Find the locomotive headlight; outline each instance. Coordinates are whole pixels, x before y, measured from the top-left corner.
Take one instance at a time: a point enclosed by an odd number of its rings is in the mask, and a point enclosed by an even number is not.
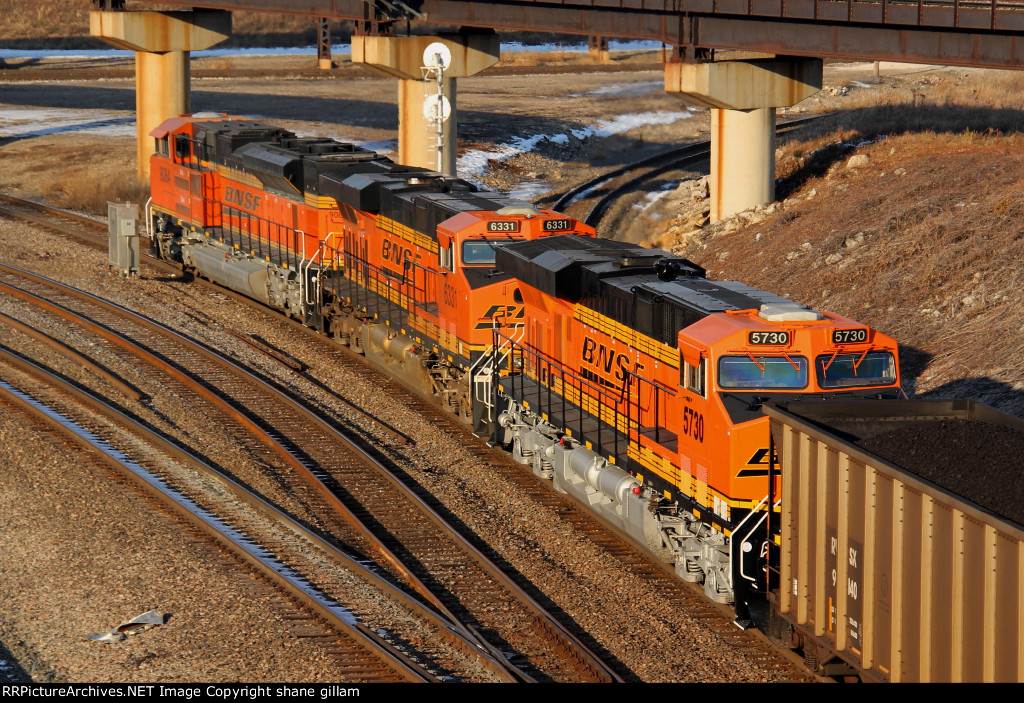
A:
[[[508,359],[508,369],[509,373],[518,373],[524,371],[524,358],[520,349],[513,349]]]

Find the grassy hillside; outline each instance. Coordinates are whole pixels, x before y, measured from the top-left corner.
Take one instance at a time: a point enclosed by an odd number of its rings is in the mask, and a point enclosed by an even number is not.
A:
[[[38,0],[0,0],[0,48],[102,48],[106,45],[89,37],[89,12],[92,4],[85,0],[67,0],[55,3]],[[317,27],[315,18],[304,16],[246,12],[236,12],[233,16],[233,36],[223,46],[271,46],[310,45],[315,43]],[[128,0],[127,9],[173,9],[180,10],[184,8]],[[350,25],[333,23],[332,30],[335,36],[350,33]]]
[[[92,4],[86,0],[65,0],[55,3],[38,0],[0,0],[0,48],[42,49],[103,48],[107,45],[91,37],[89,33],[89,12]],[[232,22],[233,32],[231,37],[219,46],[230,47],[311,46],[316,44],[318,35],[318,19],[310,16],[237,11],[233,13]],[[188,8],[134,0],[126,0],[126,10],[182,10]],[[332,40],[336,43],[347,41],[353,29],[352,22],[331,21]],[[507,33],[503,35],[521,41],[549,41],[559,35],[532,33]],[[418,27],[422,32],[449,31],[454,28],[425,24]]]

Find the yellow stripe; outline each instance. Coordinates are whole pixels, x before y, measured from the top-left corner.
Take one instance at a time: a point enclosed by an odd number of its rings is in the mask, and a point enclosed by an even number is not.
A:
[[[356,271],[347,277],[361,287],[380,296],[401,307],[405,313],[409,313],[411,305],[416,300],[389,286],[384,282]],[[405,323],[410,327],[437,341],[440,347],[448,351],[457,352],[460,340],[456,335],[445,330],[415,314],[411,313]],[[473,352],[483,352],[490,348],[490,344],[470,344],[462,340],[462,349],[467,357]]]
[[[655,453],[652,449],[630,440],[627,447],[627,456],[632,460],[678,489],[685,496],[705,506],[709,512],[715,496],[732,509],[741,508],[754,509],[756,501],[731,499],[704,482],[699,481],[695,476],[675,465],[668,459]],[[613,425],[621,432],[625,434],[627,425],[631,431],[637,431],[637,423],[610,406],[598,402],[594,397],[584,394],[582,398],[582,409],[592,416],[600,415],[600,419],[609,426]],[[572,386],[563,389],[561,378],[556,378],[551,387],[553,392],[564,396],[567,402],[581,407],[580,391]],[[562,429],[569,435],[567,428]]]
[[[328,196],[317,195],[309,192],[304,192],[304,201],[306,205],[320,209],[338,209],[337,201],[333,198]]]
[[[428,250],[434,253],[438,252],[438,243],[426,235],[382,215],[378,215],[377,220],[377,225],[379,229],[395,235],[417,246]]]
[[[438,326],[417,315],[410,315],[409,324],[411,328],[420,332],[427,336],[432,340],[440,340],[441,331]]]
[[[679,353],[676,348],[666,345],[582,305],[576,305],[574,311],[574,319],[615,339],[623,342],[645,354],[656,359],[670,367],[678,369],[679,361]]]
[[[635,431],[637,427],[636,421],[630,421],[627,416],[619,412],[613,407],[603,403],[589,394],[581,394],[580,390],[571,385],[564,387],[561,377],[555,379],[551,387],[553,392],[564,397],[568,402],[580,407],[586,412],[593,416],[598,417],[609,426],[614,426],[619,431],[625,434],[628,428]]]
[[[263,189],[263,185],[261,181],[253,175],[218,164],[217,169],[220,174],[227,179],[247,185],[254,188]]]

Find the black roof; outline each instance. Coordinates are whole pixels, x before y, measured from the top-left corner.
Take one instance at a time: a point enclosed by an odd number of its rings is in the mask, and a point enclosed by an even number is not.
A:
[[[321,138],[300,138],[281,128],[255,121],[227,119],[200,123],[196,129],[204,159],[246,172],[258,178],[266,189],[297,199],[305,193],[328,196],[361,211],[381,214],[435,238],[437,225],[455,215],[467,211],[495,211],[521,202],[499,193],[481,192],[469,182],[421,168],[400,165],[377,153],[354,145]]]
[[[573,235],[561,235],[497,246],[496,265],[502,271],[547,294],[573,302],[579,302],[627,326],[673,347],[677,344],[677,332],[710,314],[729,310],[760,309],[763,304],[793,303],[780,296],[733,281],[711,281],[706,279],[704,269],[688,260],[665,251],[612,240],[595,239]]]

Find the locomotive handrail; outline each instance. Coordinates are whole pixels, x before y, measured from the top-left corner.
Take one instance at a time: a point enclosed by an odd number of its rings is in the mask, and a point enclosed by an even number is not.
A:
[[[772,510],[778,509],[782,501],[776,501],[769,511],[759,512],[769,501],[769,496],[765,496],[740,522],[733,531],[729,545],[730,557],[730,563],[738,563],[738,569],[740,576],[752,583],[756,583],[757,579],[753,576],[746,574],[743,569],[743,563],[742,559],[736,562],[735,548],[738,541],[741,545],[744,540],[735,538],[742,533],[743,526],[755,515],[760,514],[758,521],[744,534],[748,536],[754,533],[756,529],[767,520]],[[736,587],[732,582],[732,573],[730,569],[730,586]]]
[[[468,372],[469,380],[474,389],[474,398],[484,404],[487,409],[488,421],[493,421],[493,410],[494,402],[488,402],[486,390],[482,392],[483,397],[477,397],[476,390],[478,382],[476,376],[478,368],[484,360],[491,359],[486,371],[481,365],[480,369],[489,381],[493,384],[492,376],[495,370],[500,364],[514,349],[516,342],[525,335],[525,324],[516,322],[512,328],[518,332],[514,340],[510,337],[506,337],[499,332],[496,324],[495,329],[495,335],[492,339],[492,344],[490,349],[482,353],[480,357],[471,365]],[[500,360],[496,358],[498,353],[505,345],[498,346],[497,341],[503,337],[509,342],[508,349]],[[481,380],[480,385],[485,385]]]
[[[628,375],[636,378],[640,381],[647,383],[676,398],[677,395],[672,389],[656,379],[650,379],[628,369],[622,369],[623,372]]]
[[[147,200],[144,209],[146,220],[146,233],[151,242],[153,241],[153,233],[152,226],[153,218],[152,214],[153,210],[152,203],[152,195]]]
[[[520,345],[520,349],[546,362],[551,366],[556,367],[563,376],[568,375],[574,379],[578,379],[581,385],[618,404],[619,402],[614,394],[610,393],[599,386],[595,385],[570,369],[566,375],[566,367],[549,356],[539,351]],[[512,340],[499,332],[498,337],[510,340],[515,344],[520,339]]]
[[[304,287],[305,278],[318,256],[322,259],[323,250],[328,243],[338,232],[333,231],[329,232],[325,238],[321,239],[317,250],[311,258],[307,261],[305,253],[306,239],[304,230],[295,230],[297,234],[302,235],[302,260],[299,265],[299,273],[300,297],[305,305],[316,305],[316,299],[311,300],[307,298],[308,288]],[[320,281],[320,277],[318,277],[318,294],[321,290]]]
[[[620,436],[625,437],[626,446],[625,453],[633,445],[640,446],[640,424],[638,420],[635,441],[631,430],[632,420],[629,410],[632,405],[630,396],[624,397],[621,391],[617,394],[591,382],[578,373],[537,350],[520,344],[496,330],[496,336],[512,342],[511,350],[518,346],[522,353],[535,359],[531,365],[537,368],[537,399],[538,409],[544,405],[540,396],[542,389],[548,388],[548,404],[551,405],[551,393],[554,383],[551,379],[556,371],[562,382],[561,396],[564,411],[565,404],[568,399],[565,391],[568,383],[574,389],[579,388],[579,408],[581,415],[589,415],[597,421],[595,444],[599,447],[605,447],[602,426],[607,425],[613,433],[612,452],[617,456],[624,456],[620,449]],[[594,413],[584,408],[584,395],[601,405],[610,408],[614,415],[612,422],[604,422],[600,412]],[[542,373],[539,369],[541,361],[548,366],[548,381],[543,380]],[[625,425],[621,430],[619,424],[619,417],[625,418]],[[515,389],[515,379],[510,380],[513,394]],[[524,374],[529,365],[524,363]],[[623,383],[628,388],[631,384]],[[625,404],[626,411],[621,410]]]
[[[422,291],[424,300],[428,300],[427,282],[428,276],[440,276],[440,272],[416,261],[411,258],[407,254],[403,261],[403,268],[410,268],[414,270],[411,279],[410,285],[414,291]],[[421,270],[424,274],[422,279],[423,283],[423,287],[417,287],[415,272],[416,269]],[[436,290],[436,279],[435,281],[435,292]]]
[[[628,378],[635,378],[637,382],[637,398],[636,402],[637,410],[637,444],[643,429],[642,416],[643,409],[641,405],[642,397],[642,383],[646,383],[653,388],[653,413],[654,441],[660,444],[662,430],[669,431],[661,425],[658,395],[659,391],[672,397],[677,397],[676,393],[669,387],[655,379],[648,379],[629,369],[622,369]],[[626,385],[624,381],[622,394],[625,395]],[[631,406],[627,404],[627,418],[629,418],[628,411]],[[648,407],[646,411],[651,412],[652,408]]]

